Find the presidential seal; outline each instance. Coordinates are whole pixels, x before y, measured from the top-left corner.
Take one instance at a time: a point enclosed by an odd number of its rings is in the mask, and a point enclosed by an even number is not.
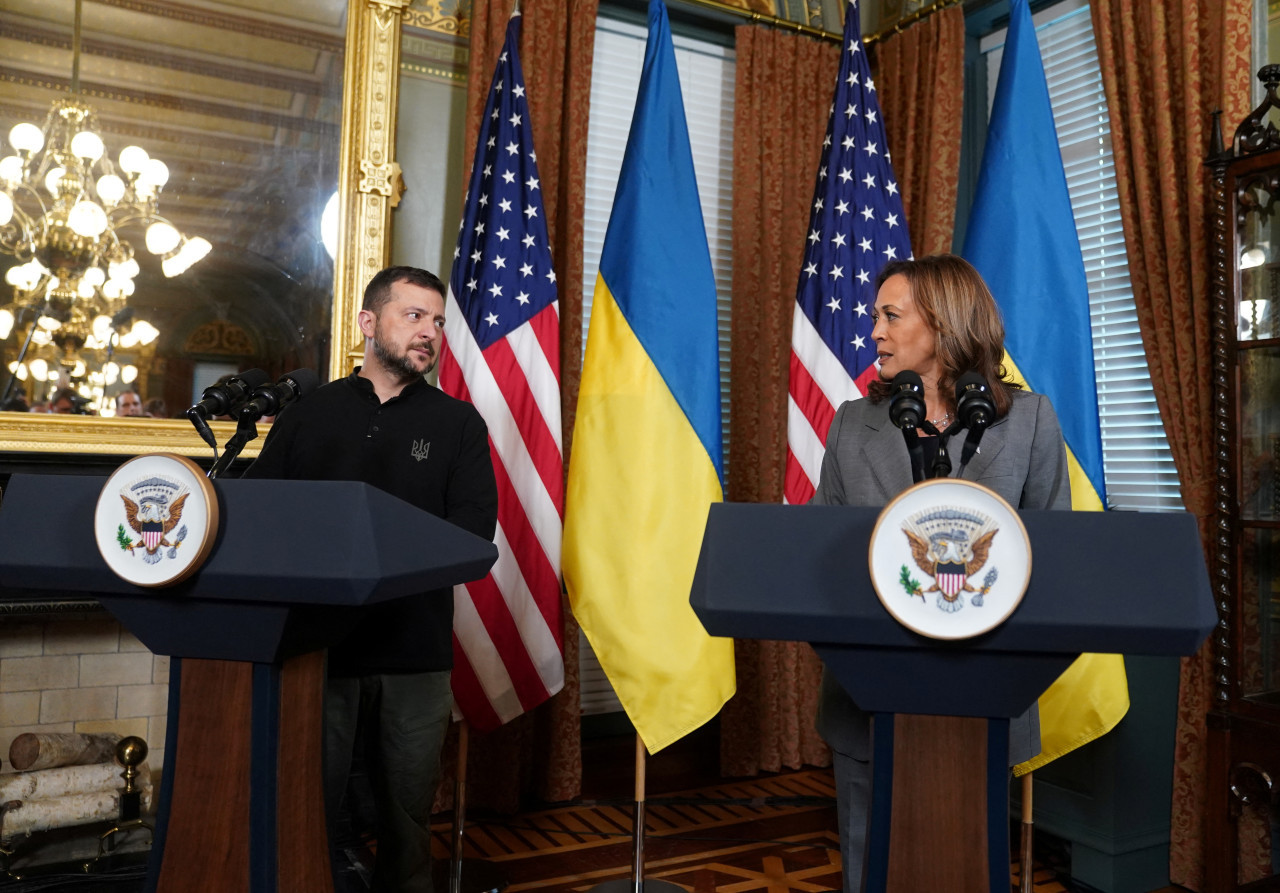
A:
[[[151,587],[173,585],[195,572],[211,551],[217,528],[217,502],[213,487],[196,463],[184,457],[164,453],[139,456],[120,466],[101,491],[95,513],[95,533],[99,551],[109,567],[123,579],[136,585]]]
[[[886,610],[904,626],[935,639],[964,639],[993,629],[1010,616],[1025,594],[1031,571],[1031,547],[1020,517],[998,494],[976,483],[953,479],[941,479],[922,482],[899,495],[881,512],[869,544],[869,563],[873,586]]]

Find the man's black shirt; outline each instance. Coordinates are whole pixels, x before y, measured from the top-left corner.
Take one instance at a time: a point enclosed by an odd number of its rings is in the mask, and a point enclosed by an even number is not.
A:
[[[473,405],[451,397],[419,379],[406,386],[400,394],[382,404],[370,381],[355,374],[325,385],[304,400],[292,404],[274,421],[259,457],[244,474],[246,478],[364,481],[490,541],[496,528],[497,497],[486,426]],[[345,675],[373,672],[442,670],[452,667],[452,591],[438,590],[367,608],[348,637],[329,649],[330,674]]]

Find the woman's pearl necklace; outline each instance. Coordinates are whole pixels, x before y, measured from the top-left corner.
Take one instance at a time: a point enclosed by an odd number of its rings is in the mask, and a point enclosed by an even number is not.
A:
[[[936,419],[928,419],[927,421],[932,425],[936,427],[940,426],[951,418],[951,413],[948,411],[942,416]]]

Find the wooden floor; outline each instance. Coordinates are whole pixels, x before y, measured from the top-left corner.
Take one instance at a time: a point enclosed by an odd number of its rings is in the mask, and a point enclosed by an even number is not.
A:
[[[670,882],[697,893],[826,891],[840,887],[840,866],[831,775],[827,771],[813,770],[711,786],[655,797],[647,803],[645,848],[646,878]],[[631,877],[633,808],[630,803],[598,801],[526,814],[505,822],[490,820],[468,828],[463,858],[486,860],[507,877],[507,891],[585,891],[600,882]],[[451,824],[435,826],[436,858],[448,859]]]
[[[842,888],[831,771],[813,769],[676,791],[653,797],[647,805],[645,849],[646,879],[667,881],[693,893],[815,893]],[[488,864],[480,867],[507,882],[506,891],[582,892],[604,881],[630,879],[632,855],[632,806],[623,799],[595,801],[523,814],[509,819],[488,818],[470,825],[465,836],[464,891],[487,889],[468,884],[476,878],[474,859]],[[1065,865],[1037,864],[1033,879],[1035,893],[1078,893],[1081,888],[1069,885]],[[452,826],[448,821],[433,826],[435,858],[448,861]],[[1011,890],[1018,890],[1018,866],[1011,863]],[[1054,861],[1052,847],[1044,847],[1044,859]]]

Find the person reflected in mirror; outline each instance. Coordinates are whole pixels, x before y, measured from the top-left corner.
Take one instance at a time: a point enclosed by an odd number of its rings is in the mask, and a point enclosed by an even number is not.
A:
[[[151,418],[168,418],[167,408],[165,400],[161,398],[153,398],[145,402],[143,410],[145,416]]]
[[[144,417],[141,395],[137,391],[129,389],[122,391],[116,395],[115,401],[116,417]]]

